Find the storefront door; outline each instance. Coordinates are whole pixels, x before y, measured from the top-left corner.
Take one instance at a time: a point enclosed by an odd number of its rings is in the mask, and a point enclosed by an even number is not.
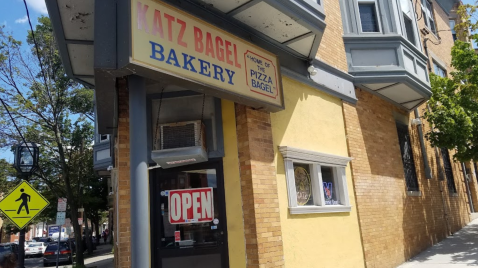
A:
[[[151,229],[152,267],[167,268],[215,268],[228,267],[227,243],[224,190],[224,180],[221,160],[202,164],[191,165],[169,169],[155,169],[150,171],[151,199]]]

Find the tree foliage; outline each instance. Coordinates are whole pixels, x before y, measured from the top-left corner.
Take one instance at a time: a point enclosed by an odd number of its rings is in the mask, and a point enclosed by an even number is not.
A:
[[[469,42],[456,41],[451,51],[453,71],[449,74],[452,76],[443,78],[433,74],[430,75],[431,86],[433,95],[428,103],[429,108],[425,113],[424,118],[431,124],[431,129],[426,135],[432,146],[440,148],[456,149],[455,160],[462,161],[478,160],[478,56]],[[463,22],[456,24],[456,30],[464,40],[474,41],[478,41],[478,35],[474,34],[470,34],[469,30],[473,31],[478,29],[478,24],[476,21],[476,6],[470,5],[465,5],[460,8],[459,13]]]
[[[50,196],[55,200],[51,205],[56,210],[56,197],[68,197],[69,214],[71,218],[77,241],[81,240],[81,235],[78,219],[77,210],[90,198],[85,197],[87,185],[99,180],[93,169],[93,152],[91,147],[94,141],[93,112],[93,90],[84,87],[67,77],[57,49],[50,20],[42,15],[38,20],[35,30],[28,33],[27,41],[30,51],[24,51],[22,44],[0,28],[0,97],[7,105],[10,112],[27,142],[36,142],[40,148],[40,168],[32,178],[38,187],[44,187]],[[0,147],[10,147],[23,141],[16,128],[12,123],[6,110],[0,105]],[[79,248],[76,262],[80,265],[84,265],[81,244],[77,243]]]

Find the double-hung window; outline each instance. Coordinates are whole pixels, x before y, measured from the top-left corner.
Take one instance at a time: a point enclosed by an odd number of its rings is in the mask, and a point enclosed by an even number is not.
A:
[[[437,34],[436,26],[434,18],[433,8],[432,7],[432,3],[428,0],[422,0],[422,11],[423,17],[425,21],[425,25],[435,34]]]
[[[410,137],[409,133],[408,126],[397,122],[396,127],[397,125],[397,130],[403,165],[405,177],[406,187],[407,191],[412,192],[419,192],[419,186],[416,172],[415,168],[415,164],[413,154]]]
[[[375,0],[358,0],[358,6],[360,19],[361,31],[364,32],[380,32],[380,26],[378,12],[378,8],[377,4]]]
[[[434,69],[434,73],[439,76],[442,77],[447,77],[447,73],[445,69],[439,65],[436,61],[433,61]]]
[[[456,22],[453,20],[449,20],[449,24],[451,31],[454,43],[457,39],[457,35],[455,29]]]
[[[441,148],[441,152],[443,160],[444,167],[444,171],[447,183],[447,187],[450,193],[457,193],[457,192],[454,180],[454,176],[450,159],[449,152],[447,148]]]
[[[404,33],[404,35],[412,44],[417,45],[416,34],[415,18],[411,1],[409,0],[400,0],[401,8],[403,17],[404,25],[403,29]]]
[[[321,153],[285,146],[281,146],[279,149],[284,158],[285,171],[288,189],[289,205],[289,210],[291,214],[321,213],[336,212],[348,212],[351,208],[348,193],[345,169],[351,158],[340,156]]]

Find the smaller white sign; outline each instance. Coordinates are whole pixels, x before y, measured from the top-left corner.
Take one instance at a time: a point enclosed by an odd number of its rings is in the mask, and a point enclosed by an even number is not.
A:
[[[83,224],[83,218],[78,218],[78,222],[80,226],[81,225]]]
[[[56,225],[64,225],[65,223],[66,216],[66,212],[57,212]]]
[[[67,227],[66,230],[66,234],[69,236],[72,232],[72,231],[71,227]]]
[[[69,218],[68,217],[65,221],[65,225],[66,227],[70,227],[71,225],[71,219]]]
[[[67,205],[67,199],[65,198],[58,198],[58,202],[57,211],[62,212],[66,211]]]

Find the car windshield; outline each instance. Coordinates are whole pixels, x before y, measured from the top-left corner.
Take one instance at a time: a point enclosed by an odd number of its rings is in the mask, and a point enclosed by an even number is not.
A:
[[[9,252],[11,251],[11,246],[0,246],[0,253]]]
[[[28,247],[39,247],[43,245],[40,243],[32,243],[28,245],[30,246]]]

